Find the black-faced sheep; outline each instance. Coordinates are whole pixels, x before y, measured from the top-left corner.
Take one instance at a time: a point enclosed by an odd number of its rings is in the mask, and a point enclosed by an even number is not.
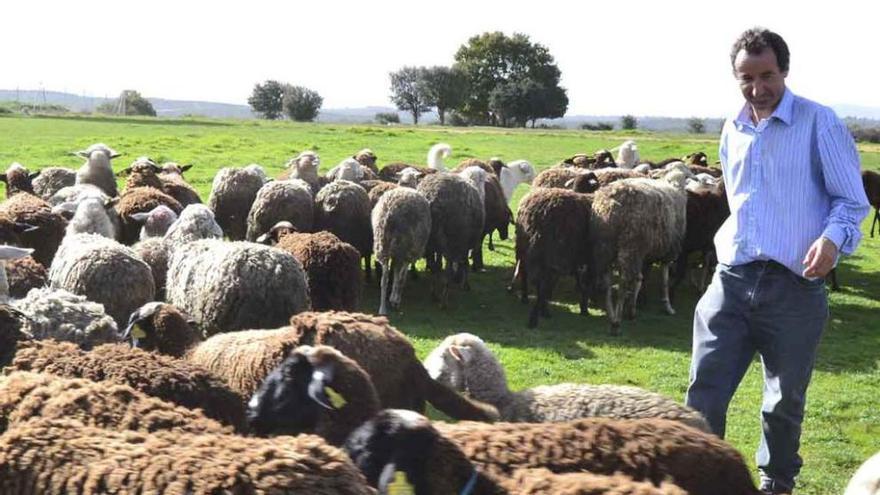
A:
[[[625,313],[626,318],[634,318],[638,294],[641,287],[643,269],[651,262],[662,262],[662,299],[667,313],[674,314],[669,297],[669,263],[678,258],[686,231],[686,209],[687,199],[683,186],[684,179],[672,172],[662,179],[625,179],[601,188],[594,194],[592,223],[590,227],[593,250],[590,266],[592,286],[598,280],[604,280],[606,291],[606,305],[612,333],[618,333],[621,317]],[[613,297],[612,271],[616,267],[620,275],[617,302]]]
[[[371,280],[371,259],[373,252],[373,234],[371,226],[371,206],[369,197],[363,188],[352,182],[345,180],[336,180],[323,188],[315,197],[315,230],[324,230],[334,234],[343,241],[352,245],[357,249],[364,261],[364,268],[367,280]]]
[[[169,259],[166,289],[167,301],[179,307],[195,319],[200,330],[208,334],[251,328],[275,328],[287,322],[292,314],[310,309],[306,276],[300,262],[287,252],[254,243],[240,242],[226,242],[215,239],[205,239],[175,247]]]
[[[533,284],[537,292],[537,298],[528,318],[529,327],[536,327],[540,316],[549,317],[549,301],[558,278],[565,275],[574,274],[578,280],[578,285],[581,290],[581,314],[587,314],[586,266],[591,252],[590,227],[592,198],[588,195],[555,188],[535,188],[520,202],[516,223],[516,257],[518,264],[518,272],[515,276],[520,278],[523,287],[521,296],[525,302],[529,283]]]
[[[301,263],[306,273],[312,309],[318,311],[334,310],[353,311],[358,310],[362,284],[362,274],[360,268],[360,253],[352,245],[342,241],[331,232],[299,233],[287,222],[279,222],[266,237],[271,238],[275,248],[289,252]]]
[[[217,222],[230,240],[237,241],[244,240],[246,236],[248,215],[257,193],[267,181],[264,171],[258,165],[253,168],[224,168],[218,171],[214,177],[208,205],[214,212]]]
[[[133,245],[139,238],[142,225],[133,215],[140,213],[147,213],[162,205],[166,206],[178,215],[182,212],[183,206],[173,198],[153,187],[137,187],[127,189],[116,204],[115,208],[121,222],[120,241],[126,245]]]
[[[657,485],[669,481],[690,493],[700,495],[755,495],[759,493],[740,454],[731,446],[714,436],[672,421],[657,419],[631,420],[613,420],[605,418],[592,418],[551,424],[519,423],[492,424],[465,422],[455,424],[433,423],[436,430],[461,450],[480,472],[496,479],[508,478],[520,469],[546,468],[555,473],[588,472],[598,474],[622,473],[638,481],[648,481]],[[291,362],[268,381],[262,392],[254,396],[249,407],[249,418],[260,418],[262,428],[271,431],[273,422],[288,431],[307,432],[313,427],[317,433],[326,432],[331,439],[342,438],[356,418],[363,417],[374,403],[368,375],[348,361],[328,352],[317,370],[306,358]],[[334,378],[338,376],[362,382],[358,387],[347,386],[348,395],[337,389],[343,380]]]
[[[99,188],[110,197],[117,197],[117,191],[116,178],[112,169],[111,164],[112,159],[121,155],[100,142],[84,150],[78,151],[73,154],[87,160],[76,172],[76,184],[90,184]]]
[[[371,218],[374,241],[374,252],[377,261],[382,267],[380,302],[379,315],[388,315],[390,309],[399,309],[408,266],[424,255],[426,246],[431,232],[432,217],[429,202],[420,192],[407,188],[396,188],[384,194],[373,209]]]
[[[466,180],[454,174],[433,174],[420,181],[417,190],[428,200],[431,210],[431,232],[426,249],[428,267],[434,274],[434,295],[439,298],[442,307],[446,307],[448,300],[448,284],[453,281],[460,281],[464,288],[468,288],[467,275],[468,253],[477,246],[483,231],[484,217],[483,205],[477,189]],[[445,274],[441,273],[444,259],[446,263]]]
[[[155,284],[150,267],[129,248],[105,237],[93,234],[76,234],[66,238],[59,249],[58,254],[50,267],[48,275],[51,287],[64,289],[75,294],[82,295],[90,300],[104,305],[106,312],[121,326],[125,324],[132,311],[155,298]]]
[[[870,235],[873,239],[874,235],[875,226],[880,223],[880,173],[863,169],[862,176],[863,186],[870,205],[875,208],[875,215],[872,221]]]
[[[205,415],[243,432],[245,427],[243,400],[218,378],[200,366],[185,361],[119,344],[106,344],[86,352],[71,343],[48,340],[27,340],[24,334],[6,327],[0,327],[0,342],[11,347],[2,347],[3,351],[9,350],[0,366],[9,365],[3,372],[25,371],[47,373],[62,377],[87,379],[102,382],[106,381],[127,385],[145,394],[191,409],[201,409]]]
[[[660,394],[632,386],[577,384],[569,383],[535,387],[517,392],[509,390],[504,369],[487,345],[479,337],[466,333],[461,333],[448,337],[425,358],[425,366],[432,378],[475,399],[491,404],[497,408],[502,420],[516,422],[557,422],[589,417],[605,417],[623,419],[659,418],[675,420],[692,427],[709,432],[709,426],[701,414]]]
[[[32,178],[33,193],[47,201],[51,197],[58,191],[65,187],[72,186],[76,183],[76,171],[65,167],[47,167],[39,170],[39,176]]]
[[[266,233],[279,222],[286,221],[291,223],[298,232],[311,232],[315,223],[315,210],[311,188],[304,180],[295,179],[287,180],[278,180],[265,184],[258,192],[248,213],[246,239],[252,243]]]
[[[188,349],[183,356],[190,362],[204,367],[222,377],[230,386],[244,397],[251,397],[268,374],[295,348],[301,345],[327,345],[335,348],[354,360],[370,374],[384,406],[423,411],[426,401],[450,416],[458,419],[491,420],[498,413],[490,406],[470,401],[431,379],[416,357],[413,347],[404,335],[388,324],[387,319],[355,313],[335,312],[316,313],[308,312],[292,316],[289,327],[273,330],[252,330],[216,335],[201,343]],[[161,342],[154,338],[144,338],[138,344],[147,349],[162,352],[179,352],[181,345]],[[165,335],[187,334],[185,330],[165,331]],[[149,325],[143,325],[144,330],[149,334]],[[177,325],[181,326],[181,320],[177,317]]]
[[[96,382],[84,379],[60,377],[42,373],[16,372],[5,376],[0,376],[0,433],[12,426],[33,419],[70,419],[78,421],[84,425],[119,431],[137,431],[145,433],[156,431],[174,431],[188,433],[209,433],[232,434],[233,429],[207,417],[198,412],[151,397],[126,385]]]
[[[266,439],[209,433],[197,434],[161,431],[152,433],[116,432],[84,425],[76,420],[34,420],[17,425],[0,437],[0,492],[27,495],[62,493],[69,495],[95,495],[113,493],[285,494],[346,495],[375,495],[363,476],[342,451],[313,436],[285,437]]]
[[[0,174],[0,180],[6,185],[6,197],[8,198],[19,192],[27,192],[35,195],[35,193],[32,181],[40,175],[40,171],[31,173],[22,165],[18,163],[12,163],[7,169],[5,173]]]
[[[33,258],[48,268],[51,264],[65,234],[67,222],[61,214],[53,211],[49,203],[32,194],[25,192],[19,192],[0,204],[0,214],[5,214],[11,222],[28,225],[35,228],[20,229],[18,236],[22,247],[34,248]]]

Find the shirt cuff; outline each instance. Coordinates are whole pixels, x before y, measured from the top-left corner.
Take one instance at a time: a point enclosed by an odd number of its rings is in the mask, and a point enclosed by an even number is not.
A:
[[[821,235],[833,243],[834,243],[837,248],[839,254],[843,254],[842,251],[848,236],[845,229],[839,225],[835,224],[829,224]]]

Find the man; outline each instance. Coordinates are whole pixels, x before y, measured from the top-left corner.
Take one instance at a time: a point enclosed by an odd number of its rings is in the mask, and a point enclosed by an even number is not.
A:
[[[770,494],[790,493],[803,462],[798,453],[807,387],[811,376],[817,348],[829,312],[823,278],[835,265],[839,254],[852,254],[861,238],[859,227],[869,208],[861,183],[858,154],[849,131],[830,109],[793,94],[784,84],[789,68],[789,50],[784,40],[776,33],[758,28],[745,31],[731,48],[732,68],[746,102],[740,113],[724,124],[719,149],[731,214],[714,238],[719,264],[711,284],[695,309],[693,351],[687,404],[702,412],[717,435],[724,437],[727,406],[756,352],[761,356],[764,375],[761,440],[757,454],[762,492]]]

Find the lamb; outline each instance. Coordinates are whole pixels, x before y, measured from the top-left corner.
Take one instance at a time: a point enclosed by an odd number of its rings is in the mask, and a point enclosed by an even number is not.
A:
[[[218,171],[214,177],[208,205],[214,212],[217,222],[230,240],[237,241],[244,240],[246,236],[248,214],[259,190],[263,187],[266,181],[265,172],[258,166],[248,169],[224,168]]]
[[[605,417],[621,419],[661,418],[674,420],[703,431],[712,432],[700,413],[658,394],[637,387],[613,385],[563,384],[536,387],[516,392],[509,390],[504,369],[487,345],[477,336],[465,332],[448,337],[428,355],[424,362],[425,366],[432,378],[477,400],[491,404],[497,408],[503,421],[520,422],[557,422],[589,417]]]
[[[330,182],[328,178],[318,176],[318,171],[320,164],[320,159],[316,152],[310,151],[303,151],[288,162],[286,170],[277,177],[278,180],[299,179],[305,181],[309,186],[313,196],[317,194],[323,186]]]
[[[467,280],[467,261],[469,251],[477,246],[483,230],[484,218],[483,205],[476,189],[464,179],[452,174],[431,174],[419,183],[417,190],[425,196],[431,206],[431,232],[426,249],[428,267],[435,275],[434,294],[439,298],[442,307],[446,307],[448,300],[448,285],[450,281],[460,281],[465,289],[469,288]],[[441,258],[446,259],[446,274],[442,277],[440,273],[442,267]]]
[[[618,167],[627,169],[631,169],[640,163],[640,159],[637,145],[636,145],[635,141],[627,140],[618,147],[618,155],[616,161]]]
[[[471,401],[432,380],[416,357],[412,345],[403,334],[388,324],[387,319],[355,313],[335,312],[318,313],[308,312],[292,316],[289,327],[272,330],[252,330],[216,335],[198,345],[189,348],[184,355],[189,362],[204,367],[220,376],[243,397],[250,397],[258,388],[267,375],[296,347],[302,345],[326,345],[334,347],[359,363],[371,376],[383,405],[422,411],[427,401],[454,419],[492,420],[497,414],[493,407]],[[157,340],[147,338],[138,343],[148,350],[153,349],[162,352],[178,349],[183,346],[160,342],[151,347]],[[184,334],[183,330],[166,332],[166,335]],[[141,326],[149,334],[149,325]]]
[[[313,436],[287,437],[269,439],[247,438],[234,435],[210,433],[197,434],[161,431],[152,433],[116,432],[85,425],[73,420],[52,419],[26,422],[9,429],[0,439],[0,492],[24,495],[55,493],[74,495],[93,495],[111,493],[138,493],[261,494],[304,493],[320,495],[375,495],[363,476],[342,451]]]
[[[75,185],[76,173],[74,170],[64,167],[47,167],[40,170],[38,177],[32,177],[33,193],[46,201],[62,188]]]
[[[71,419],[86,425],[117,431],[135,431],[146,433],[157,431],[170,431],[199,434],[206,433],[233,434],[233,429],[207,417],[198,412],[153,398],[126,385],[94,382],[90,380],[59,377],[47,374],[26,372],[16,372],[0,377],[0,433],[23,422],[37,418],[42,420],[59,419]]]
[[[310,309],[306,277],[301,264],[289,253],[258,244],[243,242],[226,242],[214,239],[205,239],[177,246],[169,258],[166,292],[167,301],[182,309],[195,319],[199,328],[208,335],[249,328],[272,328],[284,324],[293,314]],[[128,310],[127,317],[136,307]]]
[[[178,214],[173,210],[164,204],[160,204],[148,212],[140,212],[131,214],[130,217],[135,221],[143,225],[140,231],[139,238],[142,241],[149,238],[156,237],[163,237],[171,226],[178,218]]]
[[[446,167],[443,163],[443,159],[447,158],[451,155],[452,149],[448,144],[443,143],[439,143],[432,146],[429,150],[427,156],[427,167],[411,165],[404,163],[392,163],[387,165],[380,169],[378,174],[380,179],[390,182],[397,182],[399,177],[400,172],[407,168],[413,168],[425,175],[446,171]]]
[[[634,318],[636,300],[640,289],[643,268],[655,260],[663,263],[662,271],[663,301],[667,313],[674,314],[669,297],[669,264],[679,256],[686,231],[686,196],[683,189],[684,179],[673,171],[662,179],[625,179],[599,189],[594,196],[592,221],[590,226],[594,255],[590,264],[592,273],[591,280],[605,279],[607,311],[612,334],[619,333],[621,314],[626,313],[627,318]],[[612,263],[620,272],[619,294],[615,303],[612,293]]]
[[[379,170],[376,165],[377,157],[375,153],[371,150],[367,148],[361,150],[352,157],[359,163],[363,166],[368,168],[372,173],[378,175]]]
[[[263,242],[275,242],[274,247],[289,252],[301,263],[307,276],[310,297],[313,309],[317,311],[335,310],[354,311],[358,309],[362,283],[362,277],[360,269],[360,253],[352,245],[342,241],[331,232],[305,233],[297,233],[290,222],[279,222],[263,238]]]
[[[880,494],[880,453],[873,456],[863,463],[851,478],[843,495],[876,495]]]
[[[90,145],[87,149],[75,152],[74,154],[88,160],[76,171],[76,180],[75,184],[90,184],[99,188],[110,197],[117,197],[117,192],[116,179],[111,166],[111,160],[121,155],[102,143]]]
[[[76,234],[66,238],[49,270],[50,287],[64,289],[76,294],[82,295],[90,300],[104,305],[105,310],[116,322],[118,326],[124,325],[132,311],[155,297],[155,284],[150,267],[129,248],[103,236],[92,234]]]
[[[341,240],[352,245],[357,249],[364,261],[366,280],[371,280],[371,257],[373,253],[373,233],[371,227],[371,206],[369,197],[363,188],[352,182],[344,180],[336,180],[323,188],[315,197],[315,229],[328,231],[334,234]]]
[[[311,189],[305,181],[297,179],[271,181],[261,187],[257,193],[247,216],[247,225],[246,240],[253,242],[268,231],[279,222],[288,221],[300,232],[311,232],[315,222],[315,211]]]
[[[585,267],[588,263],[591,252],[590,226],[592,214],[591,209],[592,198],[588,195],[554,188],[539,188],[532,191],[521,201],[516,219],[516,257],[518,264],[517,275],[522,281],[522,300],[526,302],[528,284],[532,283],[536,287],[537,297],[529,315],[528,324],[530,328],[537,327],[539,316],[549,317],[549,302],[558,277],[575,273],[581,293],[580,312],[586,315],[588,294]]]
[[[873,239],[874,235],[875,226],[880,223],[880,173],[863,169],[862,176],[863,185],[869,204],[875,208],[875,215],[872,221],[870,235]]]
[[[72,343],[49,340],[28,340],[20,331],[0,326],[0,339],[6,346],[0,348],[7,352],[0,363],[0,368],[8,364],[4,372],[8,374],[17,371],[47,373],[61,377],[86,379],[127,385],[147,395],[191,409],[201,409],[205,415],[240,432],[245,429],[243,400],[219,379],[202,367],[182,360],[147,352],[121,344],[107,344],[99,346],[88,352],[82,350]]]
[[[6,197],[9,198],[19,192],[25,192],[35,194],[32,181],[40,175],[40,170],[32,173],[19,163],[14,162],[7,168],[6,172],[0,175],[0,180],[6,185]]]
[[[73,210],[73,215],[70,219],[65,230],[65,235],[86,234],[97,234],[112,239],[117,239],[117,225],[119,221],[114,208],[116,203],[115,199],[104,202],[95,197],[88,197],[77,203],[67,203],[54,207],[52,211],[68,211]]]
[[[492,424],[465,422],[455,424],[433,423],[434,428],[462,452],[476,466],[479,473],[498,479],[508,478],[521,469],[545,468],[555,473],[572,473],[586,471],[595,474],[611,475],[618,472],[657,485],[670,480],[688,493],[699,495],[755,495],[759,493],[741,456],[734,448],[716,437],[673,421],[660,419],[616,420],[605,418],[591,418],[558,423],[500,423]],[[292,355],[269,377],[249,404],[248,420],[258,431],[271,432],[273,428],[288,432],[327,434],[327,441],[334,443],[348,433],[350,426],[372,409],[377,414],[368,375],[350,362],[329,353],[314,363]],[[350,385],[355,379],[360,383],[356,388]],[[356,449],[353,458],[361,457]]]
[[[173,198],[157,189],[150,187],[137,187],[127,189],[116,204],[115,208],[121,222],[120,241],[126,245],[133,245],[140,237],[141,224],[132,216],[138,213],[144,213],[149,212],[161,205],[168,207],[178,215],[182,212],[183,206]]]
[[[113,318],[106,313],[102,305],[88,300],[82,296],[76,295],[62,289],[36,288],[27,293],[22,299],[13,301],[13,306],[28,317],[20,329],[34,339],[51,339],[73,343],[85,350],[101,344],[118,342],[118,327]]]
[[[22,246],[34,249],[33,258],[47,268],[52,262],[65,234],[67,222],[62,215],[53,211],[51,207],[47,202],[32,194],[25,192],[19,192],[0,204],[0,214],[4,214],[12,222],[27,225],[34,228],[19,229],[18,235]]]
[[[429,201],[419,192],[408,188],[395,188],[384,194],[378,201],[371,214],[374,242],[373,250],[377,261],[382,267],[379,315],[389,315],[389,306],[394,309],[399,309],[408,266],[424,255],[425,250],[431,231],[432,219]]]
[[[178,218],[171,224],[163,237],[166,242],[169,246],[174,246],[203,239],[223,239],[223,231],[215,220],[214,213],[207,206],[197,203],[185,207]]]

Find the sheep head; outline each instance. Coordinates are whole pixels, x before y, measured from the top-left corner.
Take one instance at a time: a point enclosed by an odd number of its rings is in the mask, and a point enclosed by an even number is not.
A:
[[[130,343],[134,347],[176,357],[182,357],[188,349],[204,339],[204,335],[197,330],[195,321],[172,305],[160,302],[151,302],[144,305],[131,314],[127,326],[119,336],[121,341]]]

